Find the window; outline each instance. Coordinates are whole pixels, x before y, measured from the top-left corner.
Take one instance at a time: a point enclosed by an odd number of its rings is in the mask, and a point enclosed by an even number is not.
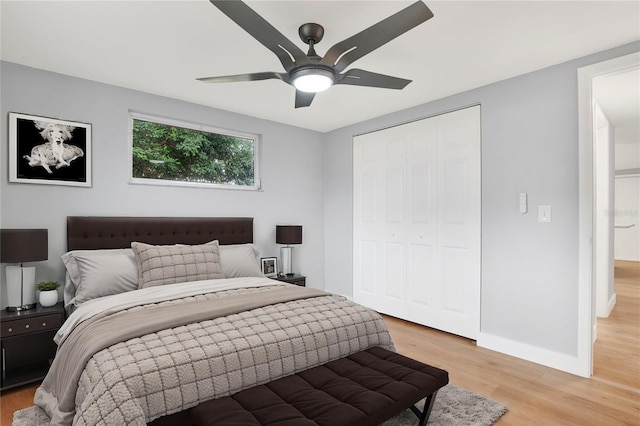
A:
[[[259,189],[260,185],[257,166],[258,136],[218,129],[200,125],[131,113],[131,127],[132,183],[199,186],[240,189]]]

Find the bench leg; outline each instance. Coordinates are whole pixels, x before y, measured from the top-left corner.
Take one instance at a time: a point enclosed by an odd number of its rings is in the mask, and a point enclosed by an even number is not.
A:
[[[424,407],[422,411],[421,411],[414,405],[410,407],[412,411],[419,419],[418,426],[425,426],[427,422],[431,412],[437,394],[437,390],[430,395],[426,398]]]

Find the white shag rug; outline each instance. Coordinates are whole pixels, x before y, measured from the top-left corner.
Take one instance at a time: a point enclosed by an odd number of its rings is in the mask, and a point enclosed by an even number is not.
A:
[[[450,383],[438,391],[427,425],[432,426],[489,426],[496,422],[501,416],[507,412],[507,407],[501,403]],[[385,422],[380,426],[415,426],[419,422],[416,416],[410,409],[405,411]],[[421,410],[424,406],[424,399],[415,405]]]
[[[493,424],[507,411],[507,407],[501,403],[452,384],[448,384],[438,392],[427,426],[488,426]],[[43,410],[35,405],[18,411],[14,413],[12,426],[42,426],[49,425],[49,418]],[[418,418],[409,410],[407,410],[385,422],[382,426],[416,426]],[[417,404],[421,410],[424,405],[424,400]]]

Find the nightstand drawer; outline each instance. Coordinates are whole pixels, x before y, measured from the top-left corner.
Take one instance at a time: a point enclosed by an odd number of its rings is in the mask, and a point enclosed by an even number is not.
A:
[[[1,325],[0,333],[3,338],[29,333],[48,330],[56,330],[62,325],[62,315],[54,314],[52,315],[43,315],[35,317],[15,320],[3,322]]]

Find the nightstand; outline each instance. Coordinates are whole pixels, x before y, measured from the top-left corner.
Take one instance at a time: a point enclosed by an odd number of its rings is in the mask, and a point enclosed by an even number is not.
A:
[[[50,361],[54,358],[57,347],[53,339],[57,331],[64,321],[65,315],[63,303],[61,302],[52,307],[42,307],[38,304],[36,308],[27,311],[13,312],[2,311],[0,315],[0,337],[2,376],[0,382],[0,390],[4,390],[43,379],[49,369]]]
[[[295,274],[293,275],[288,275],[273,277],[273,279],[274,279],[285,282],[298,285],[299,286],[306,286],[306,277],[301,275]]]

